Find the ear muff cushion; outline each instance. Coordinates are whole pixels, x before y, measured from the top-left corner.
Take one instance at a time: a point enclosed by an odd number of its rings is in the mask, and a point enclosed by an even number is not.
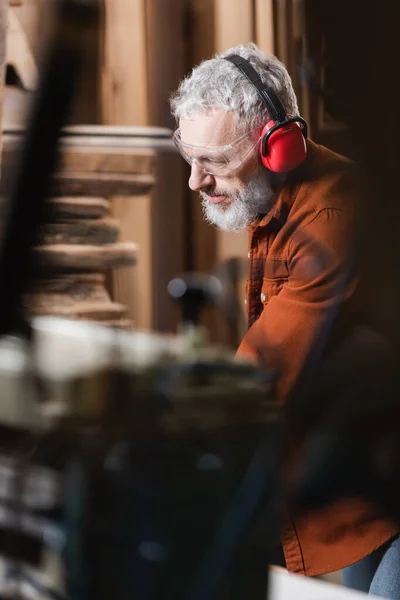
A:
[[[273,172],[282,173],[288,172],[300,166],[305,159],[307,152],[306,141],[301,129],[298,124],[294,122],[279,128],[270,135],[267,144],[267,156],[262,156],[262,140],[260,148],[261,159],[264,166]],[[263,136],[268,134],[269,130],[275,125],[272,120],[264,127]]]

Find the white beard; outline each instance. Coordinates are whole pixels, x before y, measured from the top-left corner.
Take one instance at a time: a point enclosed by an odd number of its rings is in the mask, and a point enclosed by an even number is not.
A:
[[[228,204],[213,204],[208,200],[205,192],[201,191],[203,214],[206,221],[221,230],[229,232],[238,232],[249,226],[257,217],[261,212],[265,213],[272,208],[275,197],[274,193],[270,186],[266,173],[259,173],[246,185],[242,192],[235,194],[225,194],[221,189],[218,194],[227,196],[232,201]]]

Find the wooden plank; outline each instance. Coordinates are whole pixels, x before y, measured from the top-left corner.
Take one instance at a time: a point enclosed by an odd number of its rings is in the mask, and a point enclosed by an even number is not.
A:
[[[130,175],[126,174],[94,173],[61,172],[56,174],[53,184],[53,194],[62,196],[65,195],[79,195],[98,196],[102,194],[107,197],[119,195],[142,195],[149,192],[154,184],[154,176],[145,174],[138,174]]]
[[[37,88],[39,74],[35,59],[24,30],[14,9],[10,8],[8,15],[7,53],[7,63],[13,66],[24,89],[28,91],[33,91]]]
[[[55,275],[48,279],[44,278],[36,279],[33,283],[34,291],[49,294],[63,294],[72,295],[77,294],[79,298],[97,296],[104,297],[105,289],[105,275],[98,273],[71,273],[69,274]]]
[[[86,137],[93,138],[99,138],[107,140],[111,137],[116,137],[120,143],[123,138],[135,139],[136,138],[144,138],[146,147],[151,146],[151,139],[167,138],[171,138],[171,131],[169,128],[144,125],[123,125],[119,124],[93,125],[83,124],[65,127],[62,131],[62,137],[65,138],[71,136],[74,138]]]
[[[107,135],[108,127],[100,129],[105,134],[92,135],[82,132],[75,135],[66,135],[61,137],[60,144],[61,149],[59,169],[76,172],[99,172],[121,174],[152,174],[155,169],[155,155],[157,150],[175,151],[171,136],[171,130],[159,129],[160,135],[146,135],[146,130],[142,129],[141,133],[137,135],[122,134],[118,135],[116,130]],[[13,160],[21,145],[24,132],[23,128],[17,128],[4,134],[4,157],[6,161]]]
[[[63,150],[69,147],[76,148],[93,148],[93,150],[104,148],[117,149],[121,151],[132,149],[155,150],[170,150],[175,151],[175,147],[172,139],[172,130],[167,128],[137,127],[91,127],[67,128],[61,131],[60,136],[60,145]],[[17,123],[4,130],[8,145],[11,149],[20,143],[25,133],[25,124]]]
[[[73,219],[95,219],[102,218],[110,212],[111,204],[109,200],[99,197],[55,197],[48,200],[46,214],[48,222],[59,221],[63,221]]]
[[[180,80],[184,75],[184,30],[185,0],[146,0],[147,52],[149,123],[162,126],[175,127],[170,113],[169,98],[172,90],[176,89]]]
[[[120,226],[117,220],[110,218],[103,219],[87,220],[78,220],[67,223],[48,223],[42,226],[39,233],[40,240],[38,244],[82,244],[97,245],[114,243],[119,240]]]
[[[99,148],[86,148],[65,148],[61,155],[60,170],[76,172],[112,173],[117,174],[150,174],[154,172],[155,168],[155,156],[154,151],[142,149],[127,149],[123,150],[116,148],[105,147]]]
[[[137,244],[130,242],[121,242],[104,246],[82,245],[71,245],[63,244],[36,246],[33,250],[33,254],[38,263],[43,267],[48,268],[53,268],[58,270],[69,269],[83,271],[87,270],[102,271],[113,268],[135,264],[137,252]]]
[[[149,121],[146,35],[146,13],[145,0],[104,0],[104,45],[102,75],[102,122],[106,124],[133,125],[147,125]]]
[[[235,0],[234,4],[231,0],[215,0],[215,52],[222,52],[238,44],[246,44],[254,40],[255,36],[254,25],[253,0]]]
[[[210,58],[215,51],[215,0],[192,0],[191,5],[190,24],[191,22],[189,52],[187,70],[198,64],[204,60]]]
[[[126,313],[126,306],[111,302],[105,287],[105,280],[104,275],[93,273],[71,273],[62,275],[56,275],[50,279],[41,279],[36,282],[34,288],[24,295],[24,304],[31,315],[45,315],[58,316],[76,319],[87,319],[101,322],[102,324],[124,326],[131,326],[133,322],[122,318]]]
[[[273,54],[275,53],[275,42],[274,19],[274,0],[255,0],[255,28],[256,26],[255,36],[256,42],[260,48],[266,52]]]
[[[29,311],[34,315],[46,315],[83,320],[98,321],[106,321],[118,319],[125,317],[126,311],[126,307],[120,304],[109,301],[100,302],[92,301],[73,302],[69,305],[63,304],[59,305],[55,304],[53,298],[46,299],[42,297],[35,302],[35,297],[31,296],[28,301]]]
[[[75,305],[82,302],[99,303],[102,305],[111,301],[104,286],[102,288],[92,289],[88,287],[85,289],[80,286],[76,288],[70,288],[57,292],[38,289],[31,293],[24,295],[25,303],[34,314],[53,314],[54,307],[70,309]]]

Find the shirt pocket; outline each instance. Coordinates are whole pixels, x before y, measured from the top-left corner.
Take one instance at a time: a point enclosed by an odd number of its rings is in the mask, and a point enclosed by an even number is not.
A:
[[[271,298],[278,295],[288,280],[289,275],[286,261],[283,259],[276,258],[272,259],[267,259],[264,268],[264,274],[261,292],[261,301],[264,306],[268,303]]]
[[[278,295],[281,291],[283,287],[287,282],[289,278],[274,278],[272,279],[263,277],[263,280],[261,294],[260,298],[262,303],[264,306],[269,302],[271,298]]]

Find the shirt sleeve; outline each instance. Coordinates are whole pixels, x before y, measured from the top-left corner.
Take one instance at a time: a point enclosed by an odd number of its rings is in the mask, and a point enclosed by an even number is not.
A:
[[[348,211],[332,208],[324,208],[306,225],[294,233],[289,244],[288,253],[288,279],[278,294],[270,297],[266,293],[266,302],[259,318],[247,332],[238,350],[239,356],[258,360],[265,364],[277,367],[280,374],[278,384],[278,397],[282,402],[292,389],[304,369],[311,369],[323,351],[331,334],[332,326],[336,322],[338,314],[353,295],[356,282],[354,274],[354,255],[355,251],[353,219]],[[264,279],[263,289],[267,289],[270,282]]]

